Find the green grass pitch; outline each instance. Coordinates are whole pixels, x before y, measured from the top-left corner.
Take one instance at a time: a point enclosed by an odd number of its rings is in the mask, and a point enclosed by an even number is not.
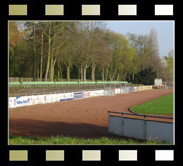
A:
[[[172,94],[166,95],[162,97],[149,101],[133,107],[131,107],[131,110],[136,113],[143,114],[149,114],[166,115],[173,115],[173,92]]]

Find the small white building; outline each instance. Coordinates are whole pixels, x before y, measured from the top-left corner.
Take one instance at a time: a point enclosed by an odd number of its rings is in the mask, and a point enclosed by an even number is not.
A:
[[[160,78],[156,78],[154,81],[154,85],[157,86],[162,86],[162,79]]]

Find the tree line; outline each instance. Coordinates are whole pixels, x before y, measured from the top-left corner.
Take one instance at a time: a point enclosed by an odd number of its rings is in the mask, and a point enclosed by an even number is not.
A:
[[[140,35],[128,33],[126,36],[107,29],[105,22],[86,21],[80,22],[56,22],[52,21],[36,22],[15,22],[11,21],[9,24],[9,77],[33,77],[33,80],[39,79],[41,81],[62,81],[62,79],[66,79],[70,82],[70,79],[77,79],[81,81],[85,81],[90,78],[92,82],[98,80],[107,81],[127,81],[140,83],[141,77],[139,73],[144,73],[141,71],[152,71],[154,77],[162,78],[166,81],[172,81],[173,77],[173,49],[162,61],[159,55],[159,47],[156,30],[152,29],[148,35]]]

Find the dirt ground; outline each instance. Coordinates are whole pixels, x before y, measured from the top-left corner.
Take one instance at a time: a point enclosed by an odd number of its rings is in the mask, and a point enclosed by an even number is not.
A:
[[[38,105],[15,108],[9,110],[9,136],[26,136],[47,137],[59,135],[69,136],[76,137],[93,138],[97,138],[107,136],[108,132],[108,110],[114,111],[125,112],[129,113],[128,108],[153,99],[172,93],[173,91],[172,89],[168,90],[162,89],[155,89],[151,90],[148,90],[130,93],[128,94],[121,94],[113,96],[109,96],[95,97],[91,98],[60,102]],[[167,120],[165,121],[173,122],[173,120]]]

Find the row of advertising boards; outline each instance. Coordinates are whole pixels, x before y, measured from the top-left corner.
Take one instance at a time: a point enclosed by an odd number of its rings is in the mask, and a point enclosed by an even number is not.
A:
[[[32,105],[50,103],[64,101],[80,99],[91,97],[104,96],[104,90],[95,90],[93,91],[88,91],[76,92],[66,93],[50,94],[31,96],[12,97],[9,97],[9,108],[13,108],[17,107],[28,106]],[[126,90],[118,89],[114,89],[116,95],[124,92],[136,92],[139,90],[143,90],[152,89],[152,86],[149,86],[145,88],[145,86],[141,87],[137,87],[127,87]]]
[[[12,97],[9,97],[9,108],[13,108],[18,107],[27,106],[39,104],[51,103],[56,102],[72,100],[80,99],[85,98],[98,96],[102,96],[104,90],[94,90],[96,91],[92,91],[76,92],[66,93],[50,94],[31,96]]]

